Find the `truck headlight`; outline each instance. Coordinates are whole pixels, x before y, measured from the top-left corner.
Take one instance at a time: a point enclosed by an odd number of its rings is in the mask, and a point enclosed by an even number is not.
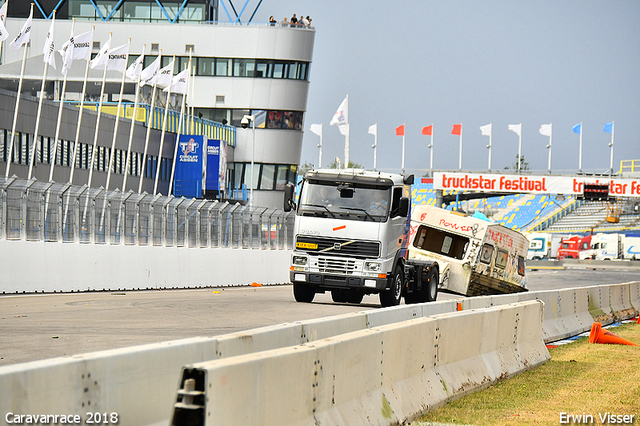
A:
[[[293,265],[302,266],[303,266],[307,265],[308,259],[307,257],[303,256],[293,256]]]
[[[381,270],[381,263],[375,262],[365,262],[365,266],[364,264],[365,270],[366,270],[374,272],[380,272]]]

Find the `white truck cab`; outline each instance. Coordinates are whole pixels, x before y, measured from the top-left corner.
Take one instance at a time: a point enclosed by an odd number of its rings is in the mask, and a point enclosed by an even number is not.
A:
[[[413,182],[413,175],[409,176],[353,169],[322,169],[307,172],[302,180],[297,205],[293,203],[292,186],[285,194],[285,210],[295,208],[294,247],[291,260],[290,277],[294,287],[294,298],[300,302],[311,302],[317,292],[331,291],[333,300],[337,302],[360,303],[365,294],[379,293],[382,306],[396,305],[400,302],[404,277],[402,260],[409,228],[410,186]]]

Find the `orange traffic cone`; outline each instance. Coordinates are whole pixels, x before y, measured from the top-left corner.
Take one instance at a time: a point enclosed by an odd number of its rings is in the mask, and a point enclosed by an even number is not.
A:
[[[640,324],[640,313],[638,319],[637,323]]]
[[[602,329],[602,324],[598,322],[594,322],[592,326],[589,338],[589,343],[614,344],[621,344],[626,345],[639,346],[635,343],[631,342],[612,333],[606,330]]]

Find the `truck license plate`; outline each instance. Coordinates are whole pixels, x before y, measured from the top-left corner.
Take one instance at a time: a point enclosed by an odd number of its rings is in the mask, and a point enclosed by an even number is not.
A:
[[[316,249],[318,248],[318,244],[313,243],[297,242],[296,243],[296,248],[309,249]]]

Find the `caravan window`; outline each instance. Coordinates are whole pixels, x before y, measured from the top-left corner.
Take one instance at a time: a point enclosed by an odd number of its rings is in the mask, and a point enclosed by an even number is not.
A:
[[[493,254],[494,248],[492,245],[488,244],[484,244],[481,251],[480,256],[480,261],[487,264],[490,264]]]
[[[463,259],[469,242],[468,238],[463,236],[450,233],[423,225],[421,225],[417,232],[417,236],[414,240],[414,246],[420,249],[443,255],[457,259]]]
[[[505,268],[507,263],[508,257],[508,252],[505,250],[499,249],[497,253],[495,264],[496,267],[503,269]]]
[[[525,274],[525,260],[522,256],[518,256],[518,273],[520,276],[524,276]]]

